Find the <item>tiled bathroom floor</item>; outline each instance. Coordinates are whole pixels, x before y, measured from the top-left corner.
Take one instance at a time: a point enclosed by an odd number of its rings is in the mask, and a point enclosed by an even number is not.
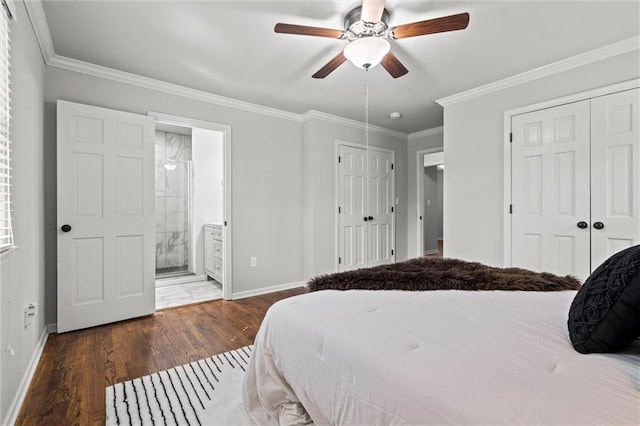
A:
[[[208,281],[202,281],[166,286],[156,287],[156,309],[161,309],[206,301],[220,299],[222,298],[222,286],[215,281],[210,280]]]

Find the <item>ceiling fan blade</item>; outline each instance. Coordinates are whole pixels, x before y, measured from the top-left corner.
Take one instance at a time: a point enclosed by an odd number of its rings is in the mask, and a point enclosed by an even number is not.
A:
[[[314,36],[321,37],[334,38],[339,39],[343,37],[344,32],[341,30],[330,29],[324,28],[299,25],[282,23],[276,24],[274,29],[276,33],[280,33],[300,35]]]
[[[392,52],[388,52],[382,60],[381,63],[382,67],[394,78],[400,77],[408,73],[407,69],[398,59]]]
[[[332,59],[312,76],[313,78],[320,79],[324,78],[332,72],[339,66],[346,61],[346,57],[344,56],[343,52],[341,52]]]
[[[417,22],[397,26],[392,29],[393,38],[398,39],[450,31],[461,30],[467,28],[469,21],[469,13],[462,13],[454,15]]]
[[[361,12],[361,20],[368,22],[375,23],[379,22],[382,16],[385,6],[385,0],[363,0]]]

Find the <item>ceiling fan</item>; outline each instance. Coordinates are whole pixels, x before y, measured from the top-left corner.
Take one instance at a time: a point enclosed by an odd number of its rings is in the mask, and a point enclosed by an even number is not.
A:
[[[340,30],[283,23],[276,24],[274,32],[290,34],[332,38],[350,41],[346,48],[338,54],[311,77],[320,79],[324,78],[348,59],[360,68],[368,69],[380,63],[387,72],[395,79],[409,73],[406,68],[390,50],[390,44],[388,40],[396,40],[405,38],[464,29],[468,26],[469,14],[463,13],[391,27],[388,26],[389,14],[385,7],[385,0],[363,0],[362,6],[357,7],[348,13],[344,19],[344,30]]]

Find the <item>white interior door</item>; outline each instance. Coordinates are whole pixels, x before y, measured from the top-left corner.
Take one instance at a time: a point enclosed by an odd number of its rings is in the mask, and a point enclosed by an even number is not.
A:
[[[389,263],[395,260],[394,186],[393,156],[391,152],[369,149],[368,154],[366,149],[345,145],[339,145],[338,196],[339,261],[338,270],[343,271]],[[369,169],[367,170],[367,157],[369,162]]]
[[[339,271],[345,271],[360,268],[367,266],[367,256],[368,238],[365,219],[365,179],[366,151],[362,149],[340,145],[339,150],[338,194],[339,198],[339,262],[338,267]]]
[[[592,109],[591,132],[592,136],[591,173],[592,221],[591,225],[592,245],[592,268],[596,267],[614,253],[631,246],[640,243],[640,133],[639,129],[640,111],[640,89],[635,89],[592,99]]]
[[[590,273],[590,174],[589,170],[590,120],[590,106],[588,100],[515,116],[512,120],[513,141],[512,146],[512,265],[539,271],[546,271],[562,275],[569,274],[585,279]]]
[[[393,214],[394,210],[394,189],[392,183],[392,153],[369,149],[369,163],[368,180],[369,204],[367,225],[369,238],[369,259],[368,266],[374,266],[393,262],[395,255],[393,242],[394,228]]]
[[[62,101],[58,101],[57,112],[58,280],[58,333],[150,314],[155,311],[154,262],[154,121],[150,117]]]

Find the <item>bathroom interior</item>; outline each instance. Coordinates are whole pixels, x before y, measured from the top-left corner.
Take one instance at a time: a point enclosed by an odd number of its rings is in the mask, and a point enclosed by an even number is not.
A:
[[[155,142],[155,217],[156,309],[160,309],[222,298],[222,274],[211,274],[212,268],[206,268],[205,249],[206,230],[211,226],[220,226],[223,220],[223,166],[223,133],[210,130],[179,126],[171,124],[156,123]]]

